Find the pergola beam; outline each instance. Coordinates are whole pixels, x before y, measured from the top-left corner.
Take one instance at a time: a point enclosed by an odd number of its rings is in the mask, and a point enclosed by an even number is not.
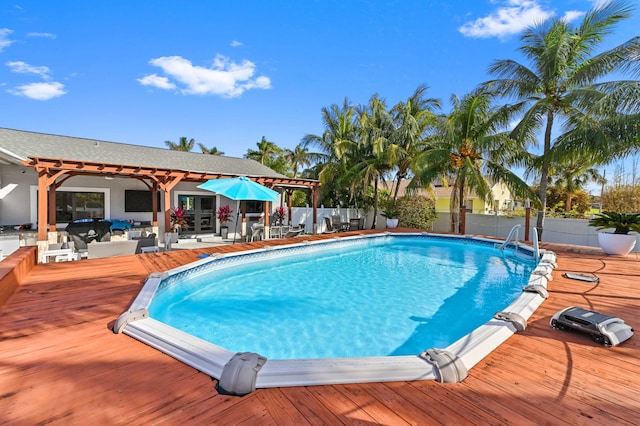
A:
[[[114,164],[103,162],[93,162],[55,158],[32,157],[22,163],[33,168],[38,172],[38,240],[47,240],[47,224],[50,231],[55,231],[55,191],[63,182],[73,176],[101,176],[110,175],[114,177],[133,178],[140,180],[154,193],[160,189],[164,192],[165,209],[164,210],[165,226],[167,230],[170,223],[171,192],[179,182],[202,182],[212,179],[229,178],[241,176],[239,174],[219,173],[150,167],[135,165]],[[307,189],[311,191],[314,202],[314,226],[316,222],[316,213],[315,198],[320,185],[318,181],[296,178],[286,178],[255,176],[245,176],[255,181],[270,188],[278,187]],[[153,221],[156,227],[158,208],[155,196],[153,196]],[[57,178],[62,179],[56,183]]]

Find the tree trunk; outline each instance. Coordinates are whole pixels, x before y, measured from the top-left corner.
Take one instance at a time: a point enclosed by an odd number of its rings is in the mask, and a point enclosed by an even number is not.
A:
[[[540,183],[539,196],[541,208],[538,212],[536,226],[538,233],[539,240],[542,241],[543,230],[547,199],[548,176],[550,163],[549,158],[549,152],[551,148],[551,133],[554,119],[553,112],[549,111],[547,114],[547,123],[544,138],[544,145],[543,158],[540,177]]]
[[[459,202],[458,201],[458,192],[456,186],[454,186],[451,191],[450,208],[450,232],[457,233],[457,224],[459,215],[458,206]]]
[[[397,199],[399,192],[400,185],[402,180],[406,177],[406,173],[398,173],[396,176],[396,186],[394,190],[393,200],[394,202],[398,200]]]
[[[462,216],[463,214],[462,210],[465,206],[465,188],[464,181],[460,181],[462,182],[459,182],[459,193],[458,197],[459,201],[458,210],[458,218],[459,216],[458,225],[458,233],[462,232],[463,230],[461,227]]]
[[[376,227],[377,222],[378,204],[378,180],[379,179],[375,178],[374,183],[374,211],[372,225],[371,229],[375,229]]]
[[[567,194],[565,206],[565,210],[567,213],[572,211],[572,195],[569,191]]]

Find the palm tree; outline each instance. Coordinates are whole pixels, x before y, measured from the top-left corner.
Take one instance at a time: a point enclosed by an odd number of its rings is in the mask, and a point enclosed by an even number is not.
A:
[[[374,211],[371,229],[375,229],[376,225],[379,200],[379,185],[384,182],[385,174],[391,170],[394,163],[392,162],[394,150],[389,150],[389,142],[394,130],[392,116],[387,110],[385,102],[376,94],[371,97],[367,107],[358,109],[358,137],[357,144],[352,145],[353,150],[349,152],[349,166],[347,170],[347,175],[350,179],[350,186],[351,194],[366,192],[367,188],[373,186],[373,205]]]
[[[397,200],[401,181],[409,176],[410,169],[417,155],[426,148],[426,138],[428,131],[434,127],[438,119],[432,109],[441,107],[440,101],[432,98],[427,99],[423,97],[428,88],[427,86],[419,86],[406,102],[400,102],[392,108],[391,112],[395,128],[391,136],[391,142],[388,148],[390,160],[395,166],[395,189],[393,193],[393,201]]]
[[[525,30],[521,37],[522,45],[519,50],[532,62],[531,68],[512,60],[498,60],[490,66],[490,73],[499,78],[483,83],[482,88],[500,91],[503,95],[517,99],[516,108],[521,108],[524,115],[512,132],[512,137],[525,141],[535,140],[536,135],[543,129],[543,151],[539,164],[539,201],[541,206],[537,220],[537,229],[543,231],[549,170],[553,161],[567,155],[597,154],[600,162],[611,161],[615,156],[626,154],[639,146],[638,102],[640,90],[638,81],[621,81],[599,82],[610,74],[637,70],[640,59],[640,37],[635,37],[627,42],[592,57],[595,49],[620,21],[629,17],[633,9],[628,2],[612,1],[601,5],[585,14],[578,26],[574,28],[561,19],[544,22]],[[559,119],[565,122],[562,134],[553,141],[554,125]]]
[[[246,154],[243,156],[246,158],[255,160],[259,162],[264,165],[268,165],[281,151],[281,150],[274,142],[268,141],[263,135],[261,141],[256,143],[258,149],[256,150],[248,149]]]
[[[303,143],[299,143],[293,150],[287,149],[284,152],[284,157],[288,164],[292,172],[293,178],[297,178],[301,168],[305,168],[311,165],[311,155],[309,152],[309,148]]]
[[[551,167],[550,175],[553,179],[555,187],[561,188],[566,195],[565,211],[569,213],[572,209],[572,201],[576,193],[582,190],[587,183],[592,182],[602,185],[606,183],[604,178],[597,169],[593,167],[593,162],[586,158],[572,159],[565,159]]]
[[[191,139],[189,140],[185,137],[180,137],[178,143],[175,143],[168,140],[164,142],[169,148],[171,150],[188,152],[192,150],[195,144],[195,139]]]
[[[204,144],[200,143],[198,143],[199,148],[200,148],[202,153],[205,154],[213,155],[218,156],[223,156],[224,152],[218,150],[217,147],[207,148]]]
[[[248,149],[246,154],[243,157],[246,158],[255,160],[279,173],[285,174],[287,168],[285,159],[282,155],[283,149],[273,142],[269,141],[263,136],[260,142],[256,142],[257,150]]]
[[[346,176],[349,158],[348,153],[355,151],[358,135],[358,127],[356,110],[345,97],[342,107],[334,104],[329,107],[323,107],[321,112],[324,129],[322,135],[306,134],[302,140],[302,145],[306,147],[315,147],[318,151],[310,154],[310,160],[316,163],[314,169],[318,170],[318,177],[322,184],[321,188],[324,195],[333,198],[326,201],[336,202],[340,200],[341,192]]]
[[[457,232],[457,214],[464,205],[467,193],[472,190],[486,203],[492,202],[491,182],[504,182],[515,196],[524,198],[535,196],[528,185],[518,176],[507,168],[513,165],[522,165],[526,158],[523,145],[510,138],[505,130],[508,124],[511,112],[508,107],[499,108],[492,106],[492,95],[481,92],[474,92],[460,99],[454,95],[452,99],[453,110],[440,125],[437,133],[432,139],[432,146],[416,157],[414,168],[415,175],[409,187],[423,187],[438,179],[442,179],[451,184],[451,231]]]

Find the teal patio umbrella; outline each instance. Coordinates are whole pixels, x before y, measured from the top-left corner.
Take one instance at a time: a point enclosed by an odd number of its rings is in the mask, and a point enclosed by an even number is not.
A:
[[[264,186],[253,181],[246,177],[242,176],[235,178],[225,178],[209,180],[197,186],[197,188],[217,193],[223,195],[228,198],[238,201],[237,206],[237,216],[239,219],[239,201],[243,200],[268,201],[277,202],[278,198],[278,192]],[[234,244],[235,242],[235,236],[237,232],[238,220],[237,218],[234,236]]]

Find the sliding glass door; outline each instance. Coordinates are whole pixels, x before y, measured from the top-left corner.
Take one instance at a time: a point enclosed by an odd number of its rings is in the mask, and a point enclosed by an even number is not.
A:
[[[178,206],[185,210],[185,214],[187,218],[188,225],[188,229],[182,231],[191,233],[208,233],[215,232],[215,215],[216,205],[215,196],[183,195],[178,195]]]

